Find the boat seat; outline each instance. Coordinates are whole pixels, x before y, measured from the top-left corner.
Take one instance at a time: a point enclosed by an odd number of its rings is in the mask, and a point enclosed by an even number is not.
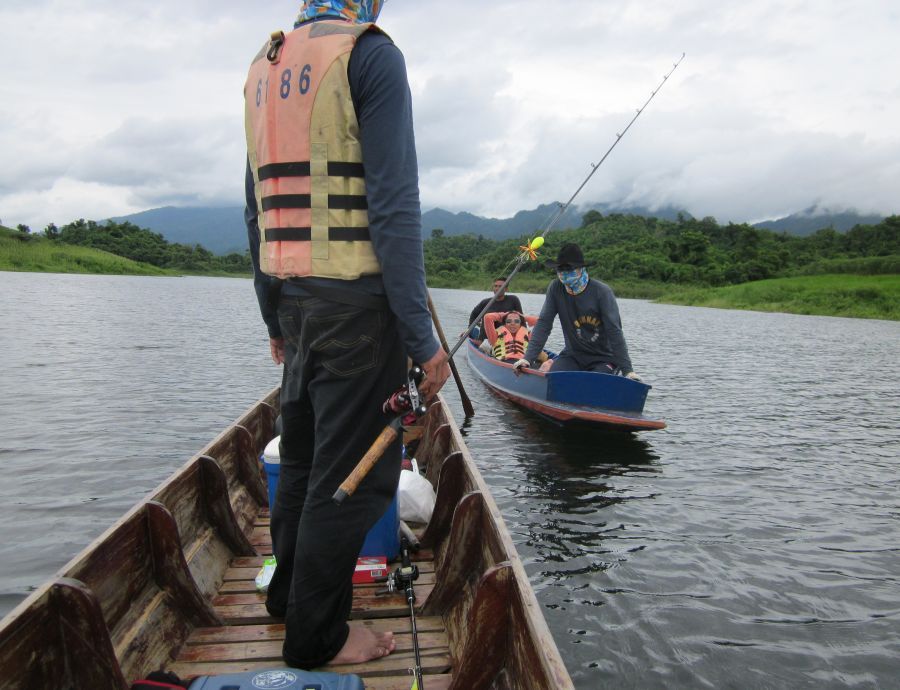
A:
[[[122,673],[126,679],[141,678],[161,667],[197,626],[220,625],[222,621],[193,580],[180,543],[176,521],[165,506],[155,501],[145,501],[137,506],[103,535],[77,560],[67,566],[64,575],[84,583],[99,600],[103,616],[118,658],[123,660]]]
[[[520,592],[517,582],[527,582],[527,577],[515,551],[499,531],[491,512],[497,508],[479,489],[466,494],[456,506],[448,536],[440,543],[433,546],[435,557],[435,586],[422,609],[423,615],[441,616],[446,621],[451,649],[461,650],[459,656],[467,661],[454,667],[453,687],[467,688],[472,687],[567,687],[565,670],[563,665],[542,667],[530,661],[540,659],[540,640],[553,641],[548,629],[531,629],[535,619],[529,610],[528,593]],[[557,676],[559,683],[550,686],[542,678]],[[454,462],[448,458],[444,470],[451,473]]]
[[[423,610],[424,615],[445,615],[450,608],[460,607],[467,609],[471,602],[476,583],[489,568],[505,560],[506,556],[494,522],[486,512],[484,497],[480,491],[474,491],[465,495],[456,506],[448,536],[441,543],[432,545],[435,561],[436,585]]]
[[[443,543],[450,530],[455,509],[461,498],[475,488],[468,479],[469,475],[465,471],[465,461],[462,453],[457,451],[448,455],[441,464],[440,474],[435,484],[436,496],[431,518],[423,533],[421,541],[422,545],[429,548],[433,548]]]
[[[454,670],[454,687],[496,687],[494,680],[505,672],[514,655],[509,653],[511,634],[509,621],[520,616],[514,610],[522,604],[514,594],[514,575],[502,540],[483,494],[479,491],[471,491],[460,500],[455,510],[449,534],[442,544],[434,547],[436,584],[423,607],[423,615],[441,616],[448,621],[451,647],[463,650],[462,657],[468,661]],[[522,683],[519,687],[537,687]],[[454,633],[462,638],[454,641]]]
[[[226,476],[217,462],[208,456],[202,455],[193,458],[155,491],[150,500],[159,502],[170,511],[176,523],[185,559],[194,579],[205,598],[211,601],[223,581],[228,562],[233,556],[257,556],[256,550],[239,524],[230,503]]]
[[[9,615],[10,624],[0,629],[0,667],[5,671],[0,685],[6,690],[34,690],[40,688],[101,688],[111,690],[127,690],[128,684],[120,668],[100,604],[93,592],[81,582],[66,578],[58,578],[35,591]]]
[[[277,391],[273,391],[267,397],[262,400],[260,405],[252,407],[245,412],[235,423],[248,431],[253,441],[255,452],[255,457],[260,457],[267,443],[271,440],[275,422],[280,410],[280,396]]]
[[[429,408],[422,422],[424,429],[420,442],[417,448],[416,459],[423,473],[433,486],[436,486],[442,463],[446,456],[450,446],[452,435],[450,425],[441,419],[440,410],[440,405],[433,403]]]
[[[198,454],[212,458],[220,465],[228,480],[229,501],[241,530],[249,536],[261,507],[268,506],[267,486],[263,478],[259,458],[268,440],[262,442],[249,428],[239,425],[232,425]]]

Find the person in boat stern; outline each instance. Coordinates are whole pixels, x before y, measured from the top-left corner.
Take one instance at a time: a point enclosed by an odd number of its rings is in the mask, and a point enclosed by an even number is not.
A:
[[[589,277],[583,254],[578,244],[568,243],[562,246],[555,261],[548,261],[546,265],[556,271],[557,277],[548,287],[544,304],[533,330],[524,357],[514,364],[517,373],[534,363],[552,330],[555,316],[559,316],[564,338],[564,348],[552,365],[550,371],[594,371],[611,374],[621,374],[640,381],[639,376],[634,372],[627,348],[615,295],[609,286]]]
[[[502,312],[517,311],[521,313],[523,311],[519,298],[515,295],[507,293],[502,289],[506,280],[506,276],[500,276],[493,281],[492,290],[496,299],[491,307],[491,312]],[[485,307],[492,298],[483,298],[470,314],[469,323],[472,323]],[[478,327],[478,337],[474,339],[479,345],[485,337],[485,330],[483,320],[482,320],[472,328],[472,333],[475,334],[475,328]]]
[[[284,660],[293,667],[312,668],[328,663],[359,663],[388,654],[396,648],[392,633],[379,633],[348,624],[352,601],[352,575],[366,535],[390,505],[397,487],[401,466],[400,438],[393,443],[351,497],[338,507],[332,496],[392,417],[382,412],[382,403],[407,379],[407,354],[426,371],[420,390],[426,400],[436,395],[450,374],[446,355],[433,334],[425,284],[417,164],[409,88],[403,54],[375,24],[383,0],[305,0],[291,32],[273,34],[253,60],[244,91],[248,153],[245,214],[257,296],[268,331],[272,360],[284,366],[281,395],[280,479],[270,522],[277,565],[267,593],[266,610],[285,621]]]

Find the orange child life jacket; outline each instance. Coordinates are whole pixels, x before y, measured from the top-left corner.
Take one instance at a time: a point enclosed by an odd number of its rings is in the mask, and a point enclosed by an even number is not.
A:
[[[260,268],[264,273],[281,278],[315,276],[350,280],[382,271],[370,241],[366,190],[358,124],[351,97],[347,71],[350,53],[360,35],[369,30],[380,30],[372,24],[354,24],[342,21],[320,21],[302,25],[286,35],[277,31],[254,58],[245,87],[245,124],[249,162],[254,180],[260,235]]]
[[[493,354],[495,358],[503,360],[518,360],[524,356],[529,340],[528,329],[523,325],[518,330],[515,335],[508,330],[506,326],[502,326],[497,329],[497,339],[494,344],[493,349]]]

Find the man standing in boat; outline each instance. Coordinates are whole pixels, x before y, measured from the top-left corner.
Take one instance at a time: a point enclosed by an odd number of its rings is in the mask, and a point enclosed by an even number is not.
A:
[[[284,661],[308,669],[327,663],[359,663],[391,653],[395,646],[392,633],[378,633],[347,623],[352,604],[352,574],[367,532],[386,511],[396,491],[401,467],[399,439],[391,446],[348,501],[338,507],[331,498],[389,420],[381,405],[407,378],[407,354],[424,367],[425,378],[419,390],[427,400],[437,393],[450,374],[446,355],[432,333],[425,283],[417,168],[409,88],[403,55],[375,25],[383,0],[305,0],[291,33],[276,32],[253,60],[244,90],[248,150],[246,218],[256,289],[275,362],[284,364],[281,398],[282,422],[279,485],[270,521],[277,566],[268,590],[266,606],[271,615],[285,619]]]
[[[555,317],[559,316],[563,332],[565,347],[553,363],[551,371],[594,371],[611,374],[621,374],[633,379],[641,380],[633,370],[622,328],[616,299],[611,287],[589,277],[582,251],[577,244],[569,243],[562,246],[555,261],[548,261],[547,266],[555,270],[558,276],[548,287],[544,304],[534,328],[524,357],[513,364],[517,372],[535,362],[552,330]]]

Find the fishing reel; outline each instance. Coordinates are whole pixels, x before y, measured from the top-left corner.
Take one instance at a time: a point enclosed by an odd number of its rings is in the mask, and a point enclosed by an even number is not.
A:
[[[376,591],[376,595],[388,595],[397,592],[406,592],[409,588],[410,583],[418,579],[419,575],[419,570],[417,565],[413,564],[407,567],[401,565],[394,571],[383,578],[375,578],[375,582],[385,582],[385,587]]]
[[[412,589],[412,583],[419,578],[419,567],[411,562],[410,553],[410,541],[404,536],[401,540],[401,564],[391,573],[386,576],[374,578],[374,582],[385,582],[385,587],[376,591],[375,595],[386,595],[398,592],[403,592],[415,599]]]
[[[407,383],[398,388],[383,404],[383,413],[399,415],[408,412],[403,418],[402,423],[409,424],[425,413],[427,409],[418,392],[418,386],[423,380],[425,373],[419,365],[414,364],[409,371]]]

